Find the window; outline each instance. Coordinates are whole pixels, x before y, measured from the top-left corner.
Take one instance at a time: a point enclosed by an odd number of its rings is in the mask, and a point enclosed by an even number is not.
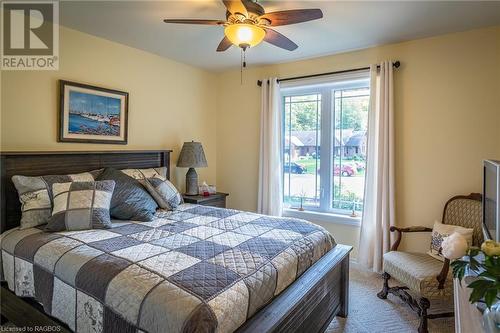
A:
[[[304,85],[286,86],[283,82],[281,90],[284,116],[283,121],[284,136],[283,143],[283,178],[284,206],[290,208],[301,208],[308,210],[335,213],[360,215],[363,209],[364,184],[365,180],[367,127],[370,89],[368,73],[358,74],[354,77],[339,79],[334,78],[329,81]]]

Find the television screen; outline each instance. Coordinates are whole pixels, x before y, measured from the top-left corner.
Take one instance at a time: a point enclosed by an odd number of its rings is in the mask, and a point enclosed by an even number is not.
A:
[[[486,236],[491,239],[498,241],[500,240],[500,232],[499,228],[500,218],[499,200],[500,190],[500,161],[486,160],[484,163],[484,176],[483,199],[483,216],[484,224],[487,234]]]

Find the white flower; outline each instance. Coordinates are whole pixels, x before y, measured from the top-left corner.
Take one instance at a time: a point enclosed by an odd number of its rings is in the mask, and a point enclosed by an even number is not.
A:
[[[442,247],[442,253],[444,257],[448,259],[453,260],[463,257],[465,255],[468,248],[468,243],[464,236],[459,233],[455,232],[449,236],[444,238],[441,245]]]

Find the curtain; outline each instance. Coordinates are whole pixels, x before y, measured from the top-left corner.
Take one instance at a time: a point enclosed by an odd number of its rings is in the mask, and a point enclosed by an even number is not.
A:
[[[280,216],[282,212],[282,165],[281,156],[282,134],[282,111],[280,107],[280,90],[277,78],[262,79],[262,100],[261,109],[260,142],[259,176],[258,193],[258,212],[262,214]]]
[[[392,61],[386,61],[381,63],[377,73],[377,65],[372,65],[370,69],[371,80],[370,105],[368,120],[368,143],[363,216],[362,217],[358,256],[358,262],[364,266],[376,272],[382,272],[383,254],[390,251],[391,239],[389,228],[395,224],[394,155],[394,118],[393,85],[393,70]]]

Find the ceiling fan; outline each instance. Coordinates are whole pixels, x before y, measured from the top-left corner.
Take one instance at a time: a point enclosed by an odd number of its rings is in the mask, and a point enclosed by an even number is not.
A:
[[[298,48],[298,45],[283,35],[271,28],[272,27],[294,24],[319,19],[323,17],[323,12],[319,9],[300,9],[279,11],[266,13],[263,7],[255,1],[249,0],[223,0],[226,10],[226,21],[205,19],[165,19],[164,22],[169,23],[215,25],[224,27],[224,32],[225,36],[217,47],[218,52],[227,50],[231,45],[235,45],[243,49],[243,51],[264,41],[286,50],[292,51]]]

